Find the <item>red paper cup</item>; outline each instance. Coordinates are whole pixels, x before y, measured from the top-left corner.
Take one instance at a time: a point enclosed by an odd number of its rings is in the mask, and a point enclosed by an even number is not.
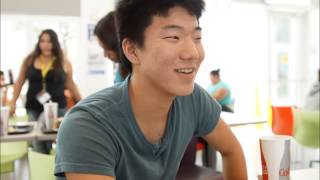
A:
[[[260,143],[260,149],[262,168],[262,174],[263,180],[289,180],[290,172],[290,142],[291,136],[275,135],[274,136],[270,136],[260,137],[259,141]]]

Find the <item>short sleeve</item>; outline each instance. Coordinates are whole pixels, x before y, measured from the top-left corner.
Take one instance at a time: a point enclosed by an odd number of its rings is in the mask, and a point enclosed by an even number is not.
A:
[[[108,127],[102,126],[95,114],[88,111],[77,107],[66,115],[59,129],[57,143],[57,149],[55,169],[55,176],[64,176],[66,172],[104,175],[111,176],[115,176],[115,168],[117,153],[116,143]]]
[[[214,129],[216,125],[219,120],[221,112],[221,107],[218,102],[214,99],[202,88],[199,85],[195,84],[195,88],[193,94],[193,101],[195,101],[194,106],[195,104],[195,113],[196,129],[194,135],[198,137],[203,136],[209,133]]]

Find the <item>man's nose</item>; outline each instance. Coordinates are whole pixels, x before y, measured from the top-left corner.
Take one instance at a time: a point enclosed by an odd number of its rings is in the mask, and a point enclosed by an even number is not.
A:
[[[200,53],[198,47],[198,46],[195,41],[191,38],[187,38],[183,43],[183,46],[181,52],[181,56],[180,54],[181,59],[186,60],[199,59],[200,57]]]

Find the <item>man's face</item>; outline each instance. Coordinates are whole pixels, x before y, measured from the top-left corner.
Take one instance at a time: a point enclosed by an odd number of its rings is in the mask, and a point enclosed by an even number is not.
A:
[[[158,16],[154,16],[150,25],[146,29],[144,33],[144,46],[137,48],[136,52],[139,63],[133,64],[133,76],[139,76],[139,79],[143,80],[144,84],[148,84],[160,91],[171,96],[184,96],[190,94],[193,90],[195,77],[199,67],[204,57],[204,53],[201,41],[201,28],[200,28],[196,17],[189,14],[187,10],[178,6],[169,9],[167,17]]]

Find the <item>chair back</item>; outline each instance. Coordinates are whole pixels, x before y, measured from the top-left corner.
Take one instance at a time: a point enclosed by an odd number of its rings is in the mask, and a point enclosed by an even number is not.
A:
[[[320,122],[319,111],[312,110],[308,110],[294,109],[294,116],[295,120],[294,131],[294,137],[298,143],[299,143],[305,146],[310,147],[316,148],[319,147],[320,143]]]
[[[54,162],[55,156],[51,155],[43,154],[29,150],[28,154],[29,168],[30,180],[53,180],[55,179],[54,172]]]
[[[194,166],[195,164],[196,155],[197,147],[197,138],[195,137],[193,137],[189,143],[187,147],[183,157],[181,161],[180,166]]]
[[[188,147],[187,145],[187,147],[183,157],[180,164],[176,178],[176,180],[202,180],[206,179],[215,180],[223,180],[222,174],[215,171],[215,169],[205,167],[196,165],[195,162],[196,158],[197,144],[198,138],[194,137],[190,140]]]
[[[13,166],[14,161],[21,158],[27,154],[27,151],[28,145],[26,141],[21,141],[23,142],[4,142],[0,143],[0,152],[1,156],[0,159],[1,163],[0,166],[0,170],[1,174],[11,172],[14,170],[14,164]]]
[[[1,175],[6,173],[10,173],[14,171],[14,162],[8,162],[6,163],[1,163],[0,168],[0,173]]]
[[[28,115],[25,115],[21,116],[16,116],[10,117],[10,123],[11,121],[14,125],[14,123],[24,122],[28,122],[29,120],[29,116]]]
[[[293,130],[293,123],[294,125],[293,117],[292,108],[288,106],[272,106],[272,131],[274,134],[283,135],[287,135],[292,136]]]

